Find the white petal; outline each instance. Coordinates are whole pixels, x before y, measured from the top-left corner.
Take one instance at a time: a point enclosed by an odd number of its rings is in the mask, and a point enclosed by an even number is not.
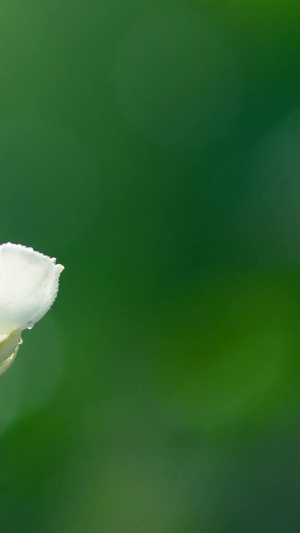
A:
[[[19,347],[22,342],[21,336],[21,330],[17,330],[8,335],[0,335],[0,375],[4,373],[12,364],[16,357]]]
[[[24,246],[16,244],[7,243],[0,245],[0,335],[9,335],[16,330],[22,330],[33,325],[44,316],[54,302],[58,289],[58,282],[59,276],[64,267],[61,265],[56,265],[55,260],[51,258]]]

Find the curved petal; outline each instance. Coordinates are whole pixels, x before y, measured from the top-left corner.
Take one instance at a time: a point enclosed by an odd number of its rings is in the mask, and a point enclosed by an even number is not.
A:
[[[55,263],[55,259],[51,258],[22,245],[8,243],[0,245],[0,335],[7,335],[16,330],[22,330],[33,325],[44,316],[54,302],[58,289],[58,284],[59,276],[64,267]]]
[[[0,335],[0,374],[5,372],[1,372],[1,368],[6,368],[5,362],[9,360],[13,361],[17,353],[20,343],[22,342],[21,337],[21,330],[15,330],[9,335]]]

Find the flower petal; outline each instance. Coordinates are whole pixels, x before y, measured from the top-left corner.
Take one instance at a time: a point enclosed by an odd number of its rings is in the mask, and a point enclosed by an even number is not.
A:
[[[4,363],[9,359],[13,361],[12,356],[16,356],[17,351],[20,344],[22,342],[21,337],[21,330],[15,330],[9,335],[1,335],[0,338],[0,374],[4,372],[1,372],[2,364]]]
[[[59,276],[64,267],[55,263],[55,259],[51,258],[24,246],[16,244],[7,243],[0,245],[0,335],[7,335],[16,330],[22,330],[33,325],[44,316],[53,303],[57,294]]]

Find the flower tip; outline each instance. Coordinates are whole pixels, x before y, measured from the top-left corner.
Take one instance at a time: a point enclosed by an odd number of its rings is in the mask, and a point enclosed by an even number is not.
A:
[[[57,269],[58,274],[59,274],[66,268],[62,265],[60,264],[56,264],[58,265],[55,265],[56,271]]]
[[[21,331],[27,328],[31,329],[33,325],[41,319],[51,307],[57,295],[60,274],[64,270],[64,266],[56,263],[56,258],[52,258],[25,246],[8,242],[0,245],[0,375],[6,371],[15,359],[21,340]]]

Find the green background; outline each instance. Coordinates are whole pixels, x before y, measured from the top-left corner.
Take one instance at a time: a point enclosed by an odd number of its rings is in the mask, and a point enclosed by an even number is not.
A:
[[[82,0],[12,0],[0,3],[0,240],[24,244],[56,258],[65,266],[56,303],[47,316],[23,337],[24,341],[14,365],[0,380],[0,532],[46,533],[296,533],[300,531],[299,491],[300,485],[300,81],[300,9],[298,1],[236,0],[158,1]]]

